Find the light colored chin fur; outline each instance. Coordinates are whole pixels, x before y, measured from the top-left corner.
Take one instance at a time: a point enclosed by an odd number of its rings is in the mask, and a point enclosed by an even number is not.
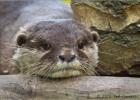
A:
[[[78,70],[73,70],[69,69],[71,70],[62,70],[52,73],[48,74],[48,77],[53,78],[64,78],[71,77],[78,76],[82,75],[82,72]]]
[[[84,74],[80,71],[80,67],[81,63],[80,64],[79,60],[75,59],[74,61],[69,63],[60,61],[57,62],[56,67],[57,65],[56,71],[49,74],[48,73],[48,77],[55,78],[64,78],[78,76]],[[68,68],[70,69],[67,69]]]

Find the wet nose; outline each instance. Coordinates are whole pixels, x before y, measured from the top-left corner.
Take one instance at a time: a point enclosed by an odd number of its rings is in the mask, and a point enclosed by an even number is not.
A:
[[[77,57],[74,55],[59,55],[59,59],[64,62],[64,61],[69,63],[70,62],[71,62]]]

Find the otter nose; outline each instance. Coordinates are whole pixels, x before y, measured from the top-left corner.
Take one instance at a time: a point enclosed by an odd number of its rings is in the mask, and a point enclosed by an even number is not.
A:
[[[64,61],[69,63],[69,62],[73,61],[76,57],[75,55],[59,55],[59,59],[64,62]]]

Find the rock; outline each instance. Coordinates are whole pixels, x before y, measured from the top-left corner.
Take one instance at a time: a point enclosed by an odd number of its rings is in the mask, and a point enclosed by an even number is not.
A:
[[[128,25],[132,23],[134,23],[140,20],[140,1],[138,0],[73,0],[72,2],[72,6],[75,16],[76,19],[84,23],[88,26],[94,26],[98,29],[105,30],[119,31]]]
[[[98,72],[102,75],[122,75],[139,76],[140,74],[140,1],[138,0],[72,0],[72,8],[76,19],[83,23],[88,27],[89,27],[94,30],[98,31],[101,37],[101,40],[99,44],[99,50],[100,62],[98,67],[97,68]]]

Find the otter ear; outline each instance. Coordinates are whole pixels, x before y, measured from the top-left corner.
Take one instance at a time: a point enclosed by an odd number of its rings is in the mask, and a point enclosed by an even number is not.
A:
[[[97,29],[95,28],[97,27],[91,26],[89,28],[91,35],[92,33],[93,41],[95,42],[99,42],[100,41],[100,37]]]
[[[91,31],[91,34],[94,42],[99,42],[100,38],[99,34],[97,34],[99,33],[95,31]]]
[[[18,46],[20,46],[24,45],[27,41],[27,36],[24,34],[19,34],[16,39],[16,42]]]

